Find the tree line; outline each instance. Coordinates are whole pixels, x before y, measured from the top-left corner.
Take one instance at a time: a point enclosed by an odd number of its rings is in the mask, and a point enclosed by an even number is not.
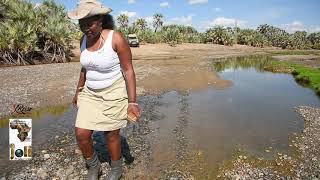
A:
[[[0,64],[11,65],[20,65],[35,64],[35,58],[42,63],[51,63],[68,62],[71,58],[72,41],[79,40],[82,34],[77,24],[68,19],[65,7],[57,4],[52,0],[45,0],[40,4],[36,4],[23,0],[0,0]],[[118,26],[114,28],[114,24],[107,24],[105,28],[113,28],[122,33],[126,38],[128,34],[136,34],[141,42],[150,43],[166,43],[172,46],[183,43],[210,43],[230,46],[234,44],[240,44],[257,47],[264,47],[269,46],[280,47],[284,49],[320,49],[320,33],[313,33],[309,34],[304,31],[298,31],[293,33],[289,33],[277,27],[265,24],[260,26],[256,29],[241,29],[238,27],[213,27],[208,29],[204,32],[198,32],[194,27],[174,24],[168,25],[164,25],[164,15],[157,13],[153,15],[152,24],[150,27],[144,18],[139,18],[130,24],[128,15],[122,14],[114,18]],[[114,22],[110,15],[107,21]]]

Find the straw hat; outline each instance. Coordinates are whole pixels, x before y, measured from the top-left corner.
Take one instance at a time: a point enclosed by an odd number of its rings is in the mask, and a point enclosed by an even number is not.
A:
[[[112,9],[107,7],[103,7],[101,3],[95,0],[80,0],[80,1],[77,6],[77,7],[74,11],[68,12],[68,17],[71,19],[81,19],[86,18],[97,15],[103,15],[111,12],[112,10]]]

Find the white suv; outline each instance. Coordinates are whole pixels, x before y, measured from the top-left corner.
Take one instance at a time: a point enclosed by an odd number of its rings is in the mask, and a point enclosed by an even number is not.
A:
[[[129,34],[128,36],[128,40],[129,46],[134,47],[139,47],[139,42],[138,38],[136,34]]]

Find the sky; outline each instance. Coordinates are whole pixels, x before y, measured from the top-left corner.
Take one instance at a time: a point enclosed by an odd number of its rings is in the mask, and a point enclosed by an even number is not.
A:
[[[138,18],[145,18],[150,26],[152,26],[152,15],[156,13],[163,13],[165,24],[174,24],[190,25],[202,32],[211,27],[216,25],[225,26],[237,26],[241,28],[249,28],[254,29],[261,24],[268,24],[276,26],[291,32],[304,30],[310,33],[313,32],[320,32],[320,0],[222,0],[139,0],[99,0],[103,5],[113,9],[112,15],[116,17],[121,14],[127,14],[129,17],[129,22],[132,23]],[[68,12],[76,7],[78,0],[55,0],[56,2],[65,6]],[[36,3],[41,3],[41,0],[32,0]]]

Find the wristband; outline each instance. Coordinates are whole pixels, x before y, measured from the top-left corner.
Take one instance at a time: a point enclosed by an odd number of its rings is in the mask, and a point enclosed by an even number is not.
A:
[[[139,106],[138,103],[129,102],[128,105],[134,105]]]

